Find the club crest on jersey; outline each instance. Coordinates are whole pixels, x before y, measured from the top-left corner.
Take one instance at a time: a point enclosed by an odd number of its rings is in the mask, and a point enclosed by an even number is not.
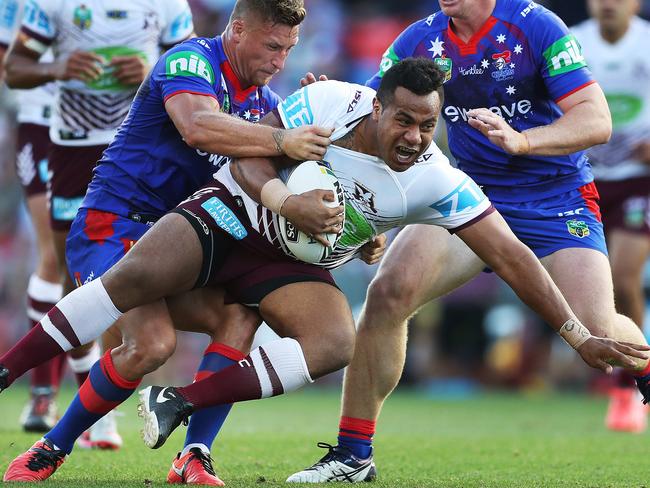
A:
[[[504,81],[513,78],[514,74],[514,64],[511,63],[511,56],[512,54],[510,50],[504,50],[506,51],[492,54],[493,65],[496,69],[491,74],[495,81]]]
[[[90,28],[92,21],[92,11],[84,5],[86,4],[82,4],[75,8],[73,14],[73,22],[79,29],[84,30]]]
[[[568,231],[570,234],[581,239],[590,235],[590,231],[587,224],[583,221],[573,219],[566,222]]]
[[[449,58],[444,57],[440,57],[433,60],[435,65],[443,72],[444,76],[443,83],[445,83],[451,79],[452,73],[453,61]]]

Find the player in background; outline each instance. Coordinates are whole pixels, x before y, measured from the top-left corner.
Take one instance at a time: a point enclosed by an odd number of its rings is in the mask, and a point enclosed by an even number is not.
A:
[[[572,29],[583,50],[583,54],[595,78],[603,89],[612,115],[613,133],[609,143],[591,148],[587,151],[600,195],[600,208],[607,237],[617,310],[632,319],[638,327],[643,328],[644,304],[642,277],[645,262],[650,254],[650,57],[647,52],[650,38],[650,23],[637,16],[641,5],[639,0],[588,0],[588,7],[592,18]],[[641,432],[647,428],[647,407],[640,402],[633,378],[620,371],[615,378],[616,384],[611,390],[606,422],[607,427],[613,430]]]
[[[190,10],[185,0],[174,0],[162,3],[151,0],[130,4],[110,4],[97,0],[82,2],[67,0],[34,0],[26,3],[21,30],[7,55],[6,66],[6,83],[13,88],[30,88],[54,81],[56,85],[56,96],[50,128],[51,145],[48,159],[51,177],[49,189],[50,214],[60,278],[64,294],[75,288],[66,266],[65,243],[71,224],[76,215],[91,178],[93,168],[114,136],[117,128],[126,115],[137,88],[162,51],[190,36],[193,30]],[[123,442],[117,432],[113,415],[109,413],[91,432],[90,443],[105,448],[119,448]],[[50,48],[55,54],[55,59],[49,62],[40,58]],[[106,333],[102,341],[105,348],[111,346],[116,340]],[[96,355],[82,366],[89,368],[100,356]],[[77,277],[76,285],[82,284]]]
[[[27,290],[27,315],[33,327],[61,298],[61,289],[54,246],[49,221],[46,188],[49,177],[48,162],[49,140],[49,126],[55,86],[50,83],[30,90],[16,90],[18,128],[16,160],[16,172],[25,192],[26,204],[34,226],[38,260],[33,273],[30,277]],[[53,427],[57,419],[55,397],[65,370],[66,355],[60,355],[32,371],[31,379],[30,399],[21,416],[21,424],[26,432],[46,432]],[[0,78],[4,70],[3,63],[6,52],[17,33],[22,19],[23,2],[16,0],[0,0]],[[97,346],[70,351],[68,360],[80,386],[84,382],[90,367],[99,356]],[[51,52],[45,55],[45,60],[51,60]]]
[[[444,116],[447,126],[450,150],[461,168],[478,183],[517,236],[538,256],[578,317],[596,335],[637,343],[646,343],[642,333],[631,320],[615,311],[611,273],[597,200],[598,196],[584,149],[607,142],[611,133],[611,120],[605,97],[587,68],[578,43],[560,19],[546,8],[527,0],[440,0],[441,11],[412,24],[387,48],[376,76],[368,83],[374,87],[395,62],[411,55],[431,59],[446,72]],[[373,465],[372,442],[382,404],[400,380],[405,358],[407,319],[424,304],[455,289],[481,272],[486,264],[456,238],[435,227],[410,226],[400,233],[387,253],[369,290],[359,322],[356,352],[345,376],[337,447],[332,447],[320,462],[288,478],[291,482],[362,481],[360,466]],[[649,369],[644,366],[634,374],[645,399],[650,399]]]
[[[297,159],[321,159],[332,130],[310,126],[293,130],[257,127],[252,123],[275,108],[280,98],[266,85],[281,68],[298,40],[299,26],[305,15],[303,0],[238,0],[223,35],[210,39],[193,39],[180,44],[164,54],[140,88],[127,117],[98,164],[81,209],[73,224],[67,244],[68,268],[84,282],[91,282],[118,261],[156,220],[197,189],[227,160],[224,155],[251,156],[286,154]],[[164,304],[138,307],[119,321],[124,343],[103,356],[59,423],[4,476],[10,480],[42,480],[48,478],[59,464],[49,462],[52,443],[68,454],[80,433],[115,405],[127,398],[139,383],[143,375],[157,368],[175,350],[175,326],[212,335],[197,374],[199,378],[232,364],[249,352],[251,332],[260,322],[258,315],[238,305],[223,306],[223,291],[204,288],[184,299],[170,299]],[[193,417],[184,447],[169,471],[168,481],[176,483],[222,484],[212,468],[209,449],[230,407],[224,406]],[[17,346],[0,360],[5,367],[19,374],[39,363],[46,354],[80,342],[70,335],[61,336],[48,326],[35,332],[42,342]],[[341,209],[325,209],[318,201],[315,211],[299,199],[295,208],[308,219],[320,219],[323,213],[335,216]],[[216,330],[223,322],[233,325]]]

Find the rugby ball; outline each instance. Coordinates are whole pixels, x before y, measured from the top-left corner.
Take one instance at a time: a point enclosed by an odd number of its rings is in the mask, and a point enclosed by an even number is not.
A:
[[[315,161],[306,161],[296,166],[289,168],[287,172],[280,175],[289,189],[292,193],[299,194],[316,189],[331,190],[336,198],[333,202],[323,202],[326,206],[335,207],[346,204],[341,186],[331,169],[323,163]],[[326,247],[308,235],[299,230],[283,216],[279,216],[278,221],[281,239],[289,254],[299,260],[313,264],[318,263],[329,257],[343,231],[335,234],[326,234],[326,239],[331,243],[331,247]]]

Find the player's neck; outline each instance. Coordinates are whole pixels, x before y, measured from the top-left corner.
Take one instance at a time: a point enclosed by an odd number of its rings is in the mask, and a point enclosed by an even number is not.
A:
[[[241,67],[239,65],[237,57],[235,54],[235,46],[232,40],[232,34],[227,27],[222,36],[222,46],[229,64],[232,70],[240,84],[240,87],[247,88],[253,84],[249,82],[243,76]]]
[[[363,119],[363,121],[356,127],[355,134],[355,146],[357,147],[357,151],[365,154],[377,157],[379,156],[379,147],[377,137],[377,123],[370,114]]]
[[[628,31],[630,27],[631,19],[625,25],[620,28],[607,28],[601,25],[600,30],[601,37],[607,42],[611,44],[614,44],[624,37]]]
[[[492,14],[496,5],[496,0],[477,0],[476,5],[472,5],[472,8],[462,14],[451,18],[451,26],[457,36],[464,42],[468,42],[482,27]]]

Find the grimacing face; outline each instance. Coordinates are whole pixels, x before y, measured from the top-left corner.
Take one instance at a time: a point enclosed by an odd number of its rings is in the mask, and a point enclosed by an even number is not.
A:
[[[626,29],[631,17],[637,14],[640,9],[640,0],[588,0],[587,2],[589,11],[592,17],[596,19],[604,30],[615,31],[620,31]]]
[[[442,102],[439,92],[435,91],[429,94],[420,96],[399,85],[394,92],[392,101],[384,106],[375,98],[373,116],[377,123],[378,156],[393,170],[401,172],[411,167],[427,148],[430,144],[433,138],[435,126],[441,109]]]
[[[269,83],[273,76],[282,69],[291,50],[298,42],[299,26],[292,27],[284,24],[274,24],[270,21],[261,21],[251,14],[244,19],[233,21],[237,42],[236,53],[241,71],[240,75],[244,78],[241,82],[246,82],[250,85],[263,86]]]

